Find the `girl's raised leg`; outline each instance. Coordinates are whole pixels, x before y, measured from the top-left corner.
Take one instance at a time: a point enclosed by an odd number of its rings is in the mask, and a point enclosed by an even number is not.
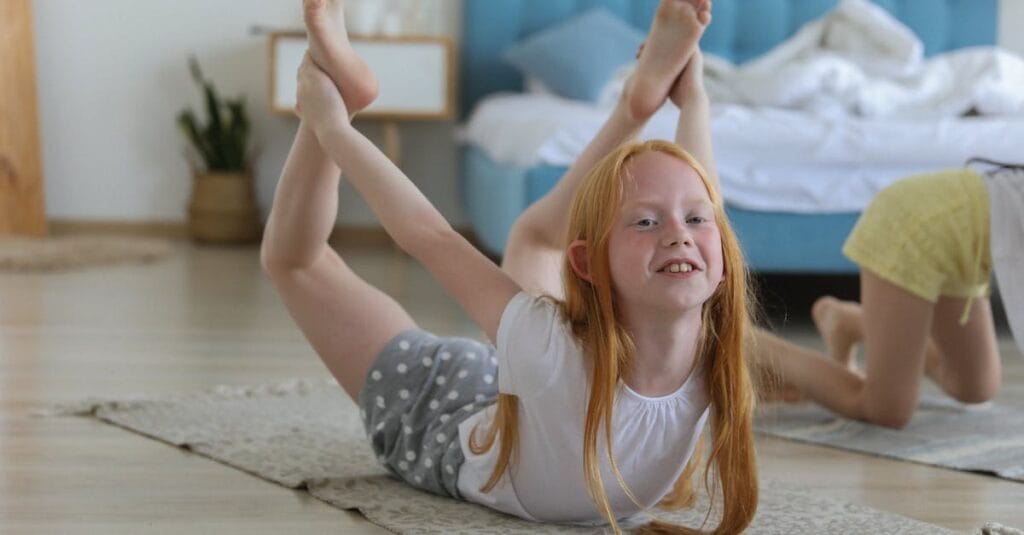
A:
[[[264,237],[261,254],[265,273],[276,287],[293,318],[329,370],[352,398],[357,399],[368,371],[380,350],[399,333],[417,326],[409,314],[393,299],[358,276],[326,242],[337,218],[339,168],[325,155],[312,131],[302,122],[277,189]]]
[[[264,239],[261,256],[265,272],[278,290],[290,313],[325,365],[352,398],[357,399],[368,371],[384,346],[402,331],[417,327],[411,317],[394,299],[361,279],[327,243],[337,217],[340,169],[321,147],[311,127],[304,120],[300,125],[276,192]],[[304,0],[304,15],[310,43],[309,57],[328,73],[341,94],[349,114],[354,115],[377,97],[377,78],[351,48],[344,25],[342,0]]]
[[[343,0],[303,0],[304,17],[309,43],[309,53],[314,62],[331,77],[337,86],[349,112],[353,115],[367,106],[377,97],[379,90],[377,79],[370,68],[355,52],[350,44],[345,25]]]
[[[679,75],[690,60],[690,55],[697,49],[700,38],[711,19],[711,0],[662,0],[656,10],[650,31],[637,65],[636,74],[627,81],[626,91],[631,94],[629,110],[635,119],[644,120],[660,108]]]

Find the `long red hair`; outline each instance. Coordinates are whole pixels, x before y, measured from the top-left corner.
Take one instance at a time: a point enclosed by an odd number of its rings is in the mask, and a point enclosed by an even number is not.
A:
[[[583,466],[589,492],[596,506],[616,532],[620,531],[602,480],[598,455],[598,439],[603,432],[613,473],[626,494],[633,498],[616,465],[612,451],[612,417],[615,395],[624,370],[628,370],[635,353],[633,340],[618,317],[614,301],[609,258],[609,239],[621,202],[627,162],[648,151],[658,151],[679,158],[697,171],[715,207],[715,219],[720,232],[725,271],[723,281],[704,305],[696,366],[704,370],[705,388],[710,400],[710,449],[705,458],[700,447],[691,458],[670,492],[659,505],[674,510],[694,503],[693,478],[700,464],[704,463],[703,482],[713,504],[719,495],[722,500],[722,518],[712,533],[732,534],[744,530],[754,516],[758,499],[758,486],[752,426],[754,391],[744,356],[744,339],[751,326],[749,287],[741,249],[725,215],[722,199],[701,165],[688,153],[674,143],[656,140],[626,144],[604,158],[583,180],[575,196],[570,213],[566,245],[578,239],[587,242],[590,282],[579,277],[566,259],[563,268],[564,300],[558,304],[592,365],[591,387],[584,420]],[[499,394],[495,422],[479,442],[474,431],[469,444],[474,454],[490,450],[500,436],[499,455],[495,469],[481,490],[487,492],[493,488],[515,462],[518,425],[518,401],[515,396]],[[643,530],[652,533],[701,533],[696,530],[654,521]]]

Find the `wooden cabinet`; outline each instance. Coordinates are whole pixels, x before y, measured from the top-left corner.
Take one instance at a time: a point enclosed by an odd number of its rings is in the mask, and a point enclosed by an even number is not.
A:
[[[456,60],[453,40],[443,36],[352,36],[350,40],[354,50],[369,66],[378,78],[380,93],[376,100],[356,116],[357,120],[380,120],[384,134],[384,151],[397,166],[401,164],[401,145],[398,125],[400,121],[423,120],[451,120],[455,114],[455,78]],[[292,115],[296,101],[296,73],[307,47],[305,33],[279,32],[270,35],[270,107],[274,113]]]
[[[27,0],[1,0],[0,5],[0,235],[19,235],[40,236],[47,233],[38,118],[31,2]]]
[[[377,99],[357,116],[361,119],[428,120],[444,120],[453,118],[455,109],[455,56],[453,40],[442,36],[373,37],[351,36],[351,44],[355,51],[371,68],[379,80],[380,93]],[[281,114],[292,114],[295,103],[296,73],[307,47],[305,35],[301,33],[277,32],[270,35],[270,105],[273,112]]]

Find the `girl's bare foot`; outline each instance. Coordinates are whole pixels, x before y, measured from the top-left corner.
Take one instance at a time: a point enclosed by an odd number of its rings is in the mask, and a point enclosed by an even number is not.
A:
[[[823,338],[829,353],[833,358],[851,370],[856,370],[855,355],[856,344],[862,338],[860,308],[857,303],[843,301],[831,296],[825,296],[816,300],[812,308],[812,319],[817,329]]]
[[[350,114],[353,115],[373,102],[379,93],[378,81],[369,66],[357,56],[349,41],[345,25],[343,0],[304,0],[304,19],[307,30],[310,55],[316,65],[329,75],[339,90]]]
[[[711,18],[711,0],[662,0],[657,9],[650,32],[639,56],[636,69],[626,85],[625,95],[628,100],[630,112],[635,119],[647,119],[660,108],[669,94],[671,88],[698,47],[699,40]]]

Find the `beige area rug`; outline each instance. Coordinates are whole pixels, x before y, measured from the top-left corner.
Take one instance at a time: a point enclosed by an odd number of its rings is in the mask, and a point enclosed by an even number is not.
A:
[[[169,254],[171,247],[165,240],[136,238],[84,235],[42,238],[0,238],[0,272],[29,273],[59,272],[88,267],[130,263],[151,263]]]
[[[972,406],[964,405],[940,395],[933,394],[924,396],[915,415],[906,427],[896,430],[838,417],[834,414],[811,403],[771,405],[762,410],[755,422],[756,432],[782,438],[947,468],[986,474],[1024,483],[1024,401],[1003,394],[995,402]]]
[[[602,533],[598,529],[527,522],[477,505],[420,492],[387,475],[377,463],[365,437],[356,407],[333,381],[294,380],[274,385],[251,387],[223,387],[176,397],[119,400],[93,400],[52,408],[47,414],[88,416],[194,452],[289,488],[304,489],[319,499],[340,508],[358,510],[371,521],[395,533],[439,534]],[[870,533],[935,535],[953,533],[939,527],[863,506],[825,499],[770,481],[764,481],[757,516],[748,532],[753,534]],[[702,523],[704,507],[681,513],[657,513],[664,520],[696,527]],[[993,524],[977,533],[1013,533]]]

